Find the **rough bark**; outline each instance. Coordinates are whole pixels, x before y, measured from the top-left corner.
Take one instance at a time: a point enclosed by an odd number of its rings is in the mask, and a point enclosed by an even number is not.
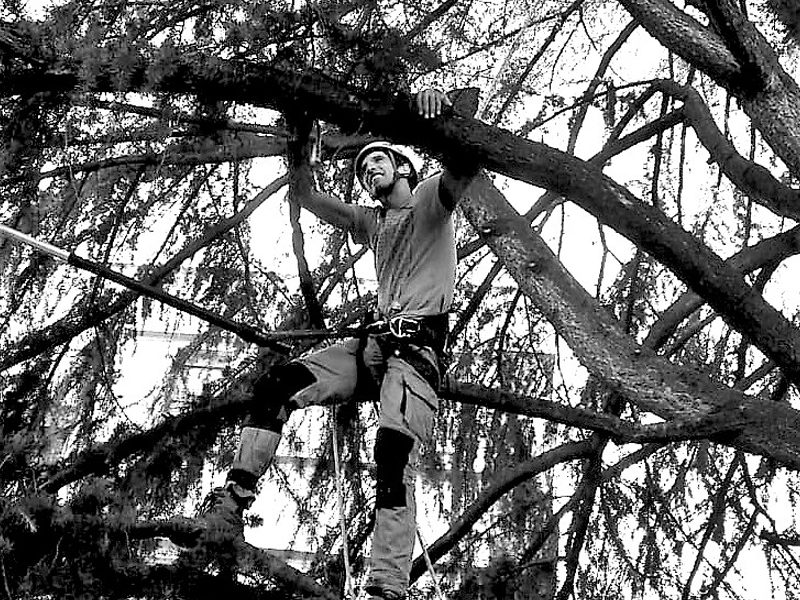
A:
[[[727,261],[730,266],[739,270],[744,274],[751,272],[771,264],[776,264],[800,252],[800,226],[792,229],[762,241],[737,253]],[[694,292],[688,290],[680,297],[662,314],[650,330],[643,344],[654,349],[660,348],[673,333],[679,324],[695,310],[704,304],[704,300]]]
[[[480,179],[471,188],[462,206],[469,222],[484,234],[487,243],[503,262],[506,269],[564,339],[585,367],[623,399],[667,420],[684,418],[699,423],[701,418],[729,422],[730,430],[712,438],[748,452],[771,456],[787,467],[800,469],[800,413],[782,404],[768,403],[715,383],[707,376],[691,368],[678,366],[642,347],[624,333],[619,325],[568,273],[546,245],[489,182]]]

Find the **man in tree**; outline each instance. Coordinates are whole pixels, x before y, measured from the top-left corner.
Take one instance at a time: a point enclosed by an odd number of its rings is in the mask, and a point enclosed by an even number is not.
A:
[[[371,385],[380,398],[379,426],[374,451],[376,466],[376,517],[371,560],[371,579],[367,590],[375,598],[392,599],[405,597],[415,539],[414,466],[420,445],[429,437],[438,403],[437,392],[441,376],[441,357],[447,332],[448,312],[452,305],[456,260],[452,210],[477,169],[447,162],[443,172],[417,184],[417,173],[405,150],[388,142],[374,142],[364,147],[355,158],[355,170],[361,184],[381,206],[369,208],[346,203],[314,190],[299,143],[290,144],[294,173],[294,193],[301,205],[331,224],[349,231],[357,242],[367,243],[374,252],[378,283],[377,321],[364,339],[352,339],[271,369],[254,384],[255,407],[243,428],[239,448],[224,487],[214,490],[204,518],[209,527],[235,535],[243,534],[242,513],[254,501],[257,482],[273,461],[284,424],[293,410],[333,399],[345,400]],[[425,90],[416,95],[417,110],[426,118],[437,117],[451,100],[439,90]]]

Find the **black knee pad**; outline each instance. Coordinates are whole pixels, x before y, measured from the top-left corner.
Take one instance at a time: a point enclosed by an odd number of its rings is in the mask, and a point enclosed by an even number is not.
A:
[[[295,407],[291,404],[290,400],[296,393],[314,383],[316,379],[309,369],[300,363],[288,363],[275,366],[255,382],[252,392],[253,396],[253,407],[244,425],[269,430],[279,433]]]
[[[408,463],[414,440],[401,432],[386,428],[379,428],[377,434],[374,453],[376,465],[376,508],[406,507],[406,489],[403,479],[404,470]]]

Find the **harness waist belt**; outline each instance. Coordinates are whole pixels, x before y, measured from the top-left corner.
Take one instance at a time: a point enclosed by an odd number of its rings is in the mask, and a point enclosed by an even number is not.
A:
[[[447,312],[435,315],[414,317],[404,316],[397,316],[377,321],[368,326],[369,333],[378,334],[389,334],[396,340],[421,346],[430,346],[439,353],[444,349],[449,325]]]

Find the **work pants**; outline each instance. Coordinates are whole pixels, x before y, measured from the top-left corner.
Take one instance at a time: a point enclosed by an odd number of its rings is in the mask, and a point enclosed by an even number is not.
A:
[[[313,374],[317,381],[293,395],[291,402],[294,408],[349,401],[358,390],[379,389],[379,426],[376,454],[377,483],[376,518],[371,557],[371,578],[368,586],[405,596],[408,584],[416,531],[414,487],[415,483],[415,467],[421,445],[430,438],[439,398],[432,386],[410,363],[426,363],[429,375],[431,368],[438,373],[438,361],[434,351],[426,347],[411,347],[415,360],[404,360],[405,352],[395,352],[395,346],[370,335],[366,340],[351,339],[296,360]],[[242,447],[233,468],[252,471],[261,467],[248,464],[257,453]],[[264,465],[263,455],[254,459]]]

